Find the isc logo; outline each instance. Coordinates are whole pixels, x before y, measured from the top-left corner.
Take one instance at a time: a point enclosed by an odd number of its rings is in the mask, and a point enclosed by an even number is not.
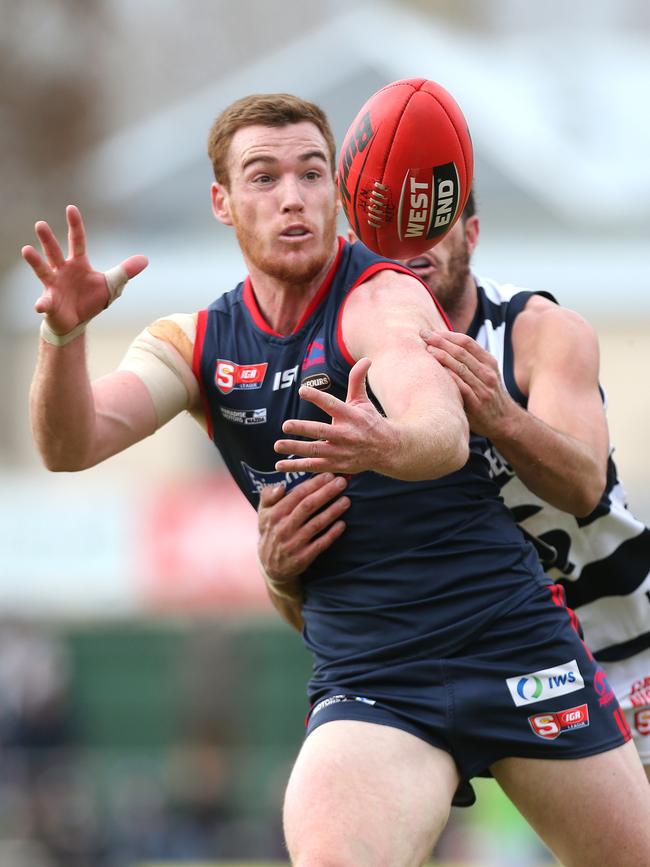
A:
[[[274,374],[273,383],[273,391],[289,388],[295,383],[298,377],[299,368],[298,364],[294,367],[283,371],[278,371]]]

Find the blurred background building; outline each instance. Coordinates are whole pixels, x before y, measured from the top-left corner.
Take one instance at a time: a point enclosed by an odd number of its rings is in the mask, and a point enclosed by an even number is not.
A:
[[[475,267],[493,278],[549,291],[594,323],[601,339],[602,371],[618,465],[634,512],[650,521],[650,467],[643,448],[650,424],[650,279],[647,264],[650,228],[650,122],[644,107],[650,87],[650,8],[644,0],[553,0],[541,5],[509,0],[402,0],[395,2],[220,0],[0,0],[0,364],[0,735],[0,865],[125,865],[170,859],[283,858],[279,821],[281,791],[301,736],[309,662],[298,638],[276,620],[265,598],[255,566],[253,513],[226,477],[213,447],[190,418],[178,418],[148,441],[80,476],[51,475],[42,469],[31,441],[26,403],[38,343],[37,284],[19,255],[21,245],[33,242],[33,222],[44,218],[64,237],[66,203],[77,203],[85,216],[92,263],[106,269],[133,252],[148,254],[151,265],[89,330],[90,369],[98,376],[116,366],[129,340],[150,321],[166,313],[199,309],[240,280],[244,270],[232,235],[211,217],[206,136],[211,121],[230,101],[246,93],[286,90],[316,101],[329,113],[338,141],[369,94],[395,78],[422,76],[438,81],[455,95],[469,122],[476,150],[476,188],[483,227]],[[438,850],[441,857],[498,865],[546,864],[546,856],[488,782],[475,809],[456,815]]]

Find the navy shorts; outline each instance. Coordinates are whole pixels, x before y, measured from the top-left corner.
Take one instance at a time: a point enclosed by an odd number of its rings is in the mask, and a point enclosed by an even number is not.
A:
[[[474,776],[490,776],[489,768],[497,760],[508,757],[575,759],[603,752],[621,745],[631,738],[626,719],[603,672],[581,639],[575,614],[565,606],[561,585],[536,586],[525,602],[485,627],[462,651],[450,657],[434,659],[417,658],[383,667],[381,674],[368,672],[368,689],[355,675],[353,687],[343,681],[314,699],[307,721],[307,734],[324,723],[341,719],[366,721],[396,727],[450,753],[456,762],[462,781],[453,804],[466,807],[475,801],[469,781]]]

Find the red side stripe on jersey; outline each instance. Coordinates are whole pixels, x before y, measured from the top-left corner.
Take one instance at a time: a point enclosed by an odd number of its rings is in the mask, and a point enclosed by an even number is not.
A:
[[[192,369],[199,385],[200,393],[207,426],[208,435],[213,439],[213,431],[212,418],[201,372],[201,361],[204,343],[208,317],[208,310],[204,309],[198,313],[196,335],[194,346],[192,364]]]
[[[345,306],[352,292],[375,274],[383,270],[389,270],[406,274],[414,278],[420,282],[431,296],[437,309],[441,315],[444,322],[450,331],[455,331],[446,314],[426,283],[411,271],[405,267],[393,262],[377,262],[362,272],[350,289],[339,310],[337,321],[337,344],[343,356],[350,365],[354,365],[355,361],[350,354],[344,342],[342,334],[342,317]]]
[[[291,333],[299,331],[322,301],[327,294],[334,278],[345,242],[343,238],[339,236],[337,250],[334,260],[323,281],[316,293],[301,316],[297,324]],[[250,277],[247,276],[244,284],[242,297],[245,305],[249,312],[256,326],[261,330],[268,334],[279,337],[288,336],[276,331],[269,325],[259,308]]]
[[[593,654],[585,643],[582,637],[579,620],[575,612],[566,605],[566,599],[564,589],[560,584],[552,584],[549,589],[552,601],[557,606],[564,609],[568,616],[572,627],[580,639],[591,662],[594,659]]]
[[[619,707],[613,712],[613,715],[621,733],[626,741],[631,739],[632,734],[626,719],[623,709]]]

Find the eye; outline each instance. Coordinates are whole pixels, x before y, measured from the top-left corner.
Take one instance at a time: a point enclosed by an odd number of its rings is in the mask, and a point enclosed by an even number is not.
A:
[[[269,174],[263,173],[255,176],[253,180],[254,183],[260,185],[266,185],[272,182],[273,178]]]
[[[320,179],[321,173],[317,170],[313,169],[306,172],[304,176],[306,180],[310,181],[314,181]]]

